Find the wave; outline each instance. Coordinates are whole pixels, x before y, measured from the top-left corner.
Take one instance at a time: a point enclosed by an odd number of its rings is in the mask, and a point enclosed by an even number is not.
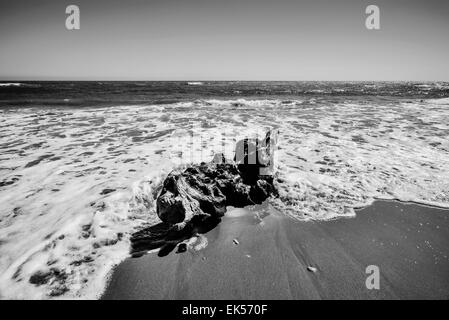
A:
[[[0,83],[0,87],[18,87],[24,85],[21,83]]]
[[[100,200],[90,203],[88,209],[84,206],[75,206],[79,199],[73,199],[69,204],[76,207],[77,213],[63,213],[69,217],[64,217],[60,223],[54,223],[51,216],[44,220],[46,225],[35,226],[29,229],[23,223],[15,225],[19,228],[5,228],[10,232],[14,231],[24,233],[33,232],[28,235],[30,244],[25,250],[18,246],[6,242],[10,250],[15,249],[22,253],[16,257],[5,269],[3,264],[2,273],[0,277],[0,298],[5,299],[42,299],[47,298],[98,299],[104,290],[110,273],[113,267],[129,256],[130,235],[136,228],[156,222],[157,217],[153,202],[155,193],[151,190],[165,176],[166,172],[162,172],[156,176],[148,176],[138,183],[134,184],[131,190],[115,193]]]
[[[449,105],[449,98],[440,98],[438,99],[428,99],[427,102],[432,104],[443,105]]]

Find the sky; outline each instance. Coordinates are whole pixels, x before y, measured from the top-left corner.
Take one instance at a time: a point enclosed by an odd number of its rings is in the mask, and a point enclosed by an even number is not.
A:
[[[100,0],[0,0],[0,80],[340,80],[384,80],[449,81],[449,0],[310,0],[304,1],[294,0]],[[368,30],[365,26],[365,7],[375,4],[380,8],[380,30]],[[80,7],[80,30],[66,30],[66,7],[72,3]]]

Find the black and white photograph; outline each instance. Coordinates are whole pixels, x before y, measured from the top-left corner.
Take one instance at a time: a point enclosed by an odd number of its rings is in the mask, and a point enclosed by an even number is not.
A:
[[[0,0],[0,300],[99,300],[194,301],[171,308],[179,317],[248,314],[263,317],[277,300],[449,300],[449,0],[63,0]]]

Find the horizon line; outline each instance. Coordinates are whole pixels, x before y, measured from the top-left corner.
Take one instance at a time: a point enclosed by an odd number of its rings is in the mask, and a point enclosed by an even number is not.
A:
[[[237,80],[233,79],[219,80],[208,80],[188,79],[178,80],[180,79],[160,80],[154,79],[150,80],[146,80],[138,79],[134,80],[130,79],[121,80],[117,79],[36,79],[32,80],[18,79],[1,79],[0,77],[0,82],[449,82],[449,78],[448,80],[267,80]]]

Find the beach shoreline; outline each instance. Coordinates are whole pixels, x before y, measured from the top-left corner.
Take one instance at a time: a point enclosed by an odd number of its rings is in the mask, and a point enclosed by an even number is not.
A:
[[[422,86],[408,83],[344,83],[206,82],[202,85],[190,86],[183,82],[93,82],[35,82],[2,89],[8,99],[1,111],[2,149],[0,195],[3,204],[0,214],[0,299],[97,299],[104,289],[110,269],[130,255],[130,237],[137,231],[162,222],[157,213],[158,188],[171,171],[203,162],[209,163],[215,154],[222,153],[226,159],[233,159],[236,142],[246,137],[259,138],[269,130],[279,130],[278,145],[275,155],[275,185],[278,195],[272,203],[283,214],[299,220],[324,220],[355,215],[354,210],[378,198],[407,200],[447,207],[449,202],[448,186],[449,150],[446,88],[437,83]]]
[[[139,258],[128,258],[114,269],[102,299],[310,299],[449,299],[449,210],[394,201],[376,201],[374,204],[358,211],[355,218],[342,218],[329,221],[299,221],[288,217],[270,206],[262,206],[245,209],[232,209],[228,211],[220,224],[200,239],[201,246],[191,245],[186,253],[172,253],[160,258],[156,250]],[[378,266],[380,273],[380,288],[368,290],[365,283],[368,276],[365,269],[371,265]]]

